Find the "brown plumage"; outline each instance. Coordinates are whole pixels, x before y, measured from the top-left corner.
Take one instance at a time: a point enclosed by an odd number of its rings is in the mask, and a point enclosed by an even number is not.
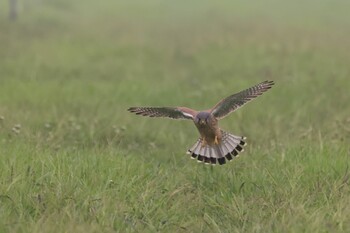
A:
[[[220,129],[218,125],[218,120],[223,118],[249,101],[264,93],[274,85],[274,81],[265,81],[252,87],[230,96],[222,100],[209,110],[199,111],[184,107],[132,107],[127,110],[138,115],[153,117],[167,117],[175,119],[192,119],[200,134],[200,137],[197,141],[188,151],[192,158],[207,164],[215,164],[219,163],[221,165],[226,163],[226,159],[230,161],[241,152],[246,144],[245,137],[236,136]]]

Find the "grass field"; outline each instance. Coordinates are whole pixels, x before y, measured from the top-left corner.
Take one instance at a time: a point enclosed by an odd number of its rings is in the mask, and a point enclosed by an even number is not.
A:
[[[31,0],[22,2],[18,20],[12,23],[7,20],[7,1],[0,2],[0,232],[350,232],[350,145],[350,5],[348,1],[337,0],[303,1],[203,1],[107,1]],[[131,106],[186,106],[198,109],[208,109],[220,99],[265,80],[273,80],[277,83],[270,91],[221,121],[221,127],[227,131],[248,137],[246,150],[241,156],[225,166],[207,166],[191,160],[185,152],[200,136],[191,122],[144,118],[130,114],[125,110]]]

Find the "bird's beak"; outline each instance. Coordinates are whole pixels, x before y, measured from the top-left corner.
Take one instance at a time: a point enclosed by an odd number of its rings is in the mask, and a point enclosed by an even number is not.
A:
[[[205,121],[204,120],[200,120],[200,124],[203,125],[205,124]]]

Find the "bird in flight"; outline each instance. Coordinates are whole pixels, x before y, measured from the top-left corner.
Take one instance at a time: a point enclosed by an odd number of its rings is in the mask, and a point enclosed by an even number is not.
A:
[[[239,108],[249,101],[261,95],[268,90],[274,85],[274,81],[264,81],[254,86],[223,99],[210,109],[202,111],[198,111],[185,107],[131,107],[127,110],[138,115],[153,117],[166,117],[174,119],[185,119],[192,120],[200,133],[200,137],[192,147],[187,152],[192,158],[207,164],[218,164],[222,165],[226,163],[226,159],[230,161],[241,152],[243,152],[243,148],[246,144],[246,137],[238,136],[226,132],[219,128],[218,121]]]

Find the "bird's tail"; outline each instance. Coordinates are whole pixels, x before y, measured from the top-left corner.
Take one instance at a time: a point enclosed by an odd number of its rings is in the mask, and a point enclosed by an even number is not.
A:
[[[221,140],[219,144],[209,145],[208,144],[204,145],[202,143],[202,138],[199,138],[196,143],[192,146],[193,147],[186,152],[190,154],[192,159],[196,159],[200,162],[204,162],[204,163],[213,165],[218,164],[222,165],[226,163],[226,159],[230,161],[235,157],[239,155],[239,153],[244,151],[243,147],[246,145],[245,138],[246,137],[236,136],[221,130],[222,136]]]

